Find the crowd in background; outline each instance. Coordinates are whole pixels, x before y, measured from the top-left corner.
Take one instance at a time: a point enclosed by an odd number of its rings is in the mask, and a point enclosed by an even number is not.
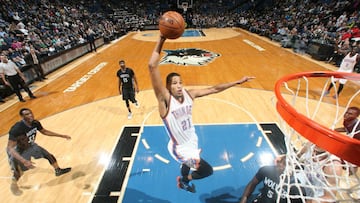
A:
[[[29,53],[30,48],[34,47],[39,54],[43,57],[47,57],[68,49],[78,44],[85,43],[89,37],[89,33],[94,33],[95,37],[113,35],[116,31],[112,21],[107,15],[107,12],[112,12],[112,10],[107,10],[106,6],[99,3],[83,1],[79,3],[68,1],[55,1],[47,0],[27,1],[18,0],[14,1],[3,1],[0,8],[1,12],[0,21],[0,45],[2,53],[6,55],[20,67],[25,65],[24,56]]]
[[[0,10],[0,47],[2,54],[6,55],[20,67],[26,65],[25,57],[33,46],[42,59],[67,50],[79,44],[87,43],[89,39],[103,37],[106,41],[110,41],[131,31],[150,29],[157,25],[159,17],[162,13],[168,10],[177,10],[183,13],[189,27],[202,29],[212,27],[240,27],[249,31],[269,38],[280,43],[283,47],[291,48],[300,53],[306,52],[309,42],[314,41],[335,46],[340,49],[345,49],[352,45],[359,45],[360,39],[359,21],[360,0],[265,0],[219,0],[215,1],[205,0],[188,0],[194,3],[185,11],[177,6],[177,0],[137,0],[133,1],[127,0],[122,1],[108,0],[79,1],[39,0],[28,1],[22,0],[2,0]],[[328,59],[338,65],[341,56],[335,54]]]
[[[19,64],[24,63],[19,56],[29,51],[29,47],[33,46],[44,56],[48,56],[76,45],[88,41],[87,30],[92,29],[97,37],[104,37],[110,39],[130,31],[145,29],[147,25],[156,25],[159,17],[166,10],[178,10],[182,12],[178,7],[176,0],[123,1],[108,0],[104,1],[71,1],[39,0],[31,1],[18,0],[14,1],[2,1],[0,21],[0,44],[1,50],[9,52],[10,57]],[[306,49],[306,44],[312,40],[318,40],[324,43],[341,44],[343,40],[360,37],[359,25],[359,7],[360,1],[322,0],[313,1],[307,0],[269,0],[265,1],[255,0],[220,0],[216,1],[202,0],[195,0],[185,14],[188,26],[198,28],[239,26],[252,32],[268,37],[281,43],[285,47],[294,47],[298,50]]]
[[[307,0],[286,0],[268,1],[255,0],[251,1],[244,1],[244,3],[231,7],[229,1],[220,1],[228,5],[221,8],[233,8],[226,11],[222,11],[220,6],[214,6],[213,12],[209,12],[209,7],[200,5],[193,9],[193,13],[189,15],[191,25],[199,28],[216,27],[226,27],[233,26],[240,27],[256,34],[267,37],[272,40],[280,43],[282,47],[291,48],[296,52],[300,53],[304,53],[308,50],[310,42],[315,42],[327,45],[333,47],[334,53],[338,48],[348,50],[351,45],[355,46],[359,46],[360,38],[360,32],[359,28],[360,22],[359,16],[360,12],[360,1],[322,0],[313,1]],[[335,53],[325,58],[338,66],[344,56],[340,54]],[[346,53],[346,50],[344,50],[340,53]]]

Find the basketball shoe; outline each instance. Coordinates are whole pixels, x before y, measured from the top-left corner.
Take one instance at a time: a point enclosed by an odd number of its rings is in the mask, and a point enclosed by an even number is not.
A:
[[[63,168],[65,169],[57,168],[59,169],[55,169],[55,174],[56,176],[60,176],[71,171],[71,168]]]
[[[191,183],[184,181],[179,175],[177,178],[177,184],[178,188],[185,190],[189,192],[194,193],[196,192],[195,187],[195,185]]]
[[[18,185],[16,180],[12,180],[10,187],[11,192],[16,196],[18,196],[22,195],[23,192],[20,189]]]

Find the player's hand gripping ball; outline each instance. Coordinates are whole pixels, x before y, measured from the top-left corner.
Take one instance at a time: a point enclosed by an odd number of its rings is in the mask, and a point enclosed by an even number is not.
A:
[[[185,29],[185,22],[182,16],[182,15],[177,12],[173,11],[167,11],[160,17],[159,24],[159,29],[161,33],[163,36],[164,37],[168,39],[176,39],[180,37],[183,33]]]

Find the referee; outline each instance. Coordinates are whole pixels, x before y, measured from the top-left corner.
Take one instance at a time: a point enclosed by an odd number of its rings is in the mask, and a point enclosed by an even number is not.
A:
[[[8,60],[7,56],[1,54],[0,73],[1,77],[4,83],[5,84],[11,87],[21,102],[25,102],[20,92],[20,87],[24,89],[27,93],[31,99],[32,99],[36,98],[31,91],[28,86],[25,82],[25,78],[23,74],[19,69],[15,63],[10,60]]]

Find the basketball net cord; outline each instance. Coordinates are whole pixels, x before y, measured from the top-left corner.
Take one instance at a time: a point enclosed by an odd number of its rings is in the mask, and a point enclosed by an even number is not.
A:
[[[279,124],[284,134],[286,147],[287,151],[286,168],[284,172],[281,176],[277,192],[287,198],[288,202],[309,202],[313,203],[334,202],[360,202],[360,169],[356,173],[356,165],[340,159],[329,152],[324,150],[322,151],[296,131],[279,115]],[[280,93],[288,100],[290,104],[315,122],[324,123],[323,115],[330,117],[326,109],[322,111],[323,105],[331,105],[323,102],[324,94],[330,80],[333,85],[335,93],[337,90],[333,76],[327,78],[318,101],[314,104],[309,97],[309,87],[308,77],[304,76],[302,78],[298,78],[296,87],[291,89],[286,81],[284,84],[284,90]],[[335,115],[327,125],[330,129],[334,130],[335,126],[342,120],[345,111],[360,92],[360,88],[349,100],[343,111],[344,113],[340,114],[339,100],[336,96],[336,104],[331,107],[335,109]],[[305,80],[305,90],[300,83]],[[298,95],[304,91],[304,98]],[[299,104],[305,108],[300,110]],[[300,149],[305,149],[302,155]],[[281,195],[278,195],[278,203]],[[355,134],[358,132],[351,132]]]

